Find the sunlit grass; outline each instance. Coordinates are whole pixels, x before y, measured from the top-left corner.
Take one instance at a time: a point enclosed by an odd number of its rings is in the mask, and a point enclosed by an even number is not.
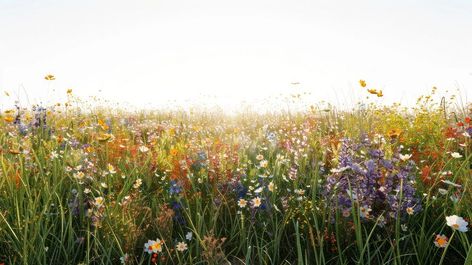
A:
[[[360,104],[347,111],[313,104],[302,111],[281,111],[269,113],[243,112],[231,115],[207,111],[162,111],[130,112],[102,106],[91,108],[67,89],[67,101],[53,106],[28,108],[12,108],[3,112],[0,124],[0,264],[160,264],[470,264],[472,258],[469,225],[456,218],[447,225],[446,216],[458,215],[469,222],[472,215],[470,204],[472,110],[470,105],[453,106],[454,98],[436,101],[435,90],[418,100],[416,107],[409,108],[396,104],[385,106],[372,103]],[[373,90],[361,79],[361,91],[379,98],[385,96],[381,90]],[[56,77],[48,75],[45,80],[53,81]]]

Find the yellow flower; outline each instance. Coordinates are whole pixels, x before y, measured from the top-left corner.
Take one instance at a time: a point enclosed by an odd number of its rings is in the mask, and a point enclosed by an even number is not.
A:
[[[162,252],[162,247],[163,241],[159,240],[161,239],[158,239],[154,240],[148,240],[148,241],[144,246],[145,251],[150,254],[155,253]]]
[[[95,206],[100,207],[102,206],[104,202],[104,198],[102,197],[99,197],[95,198],[95,203],[94,201]]]
[[[104,130],[105,130],[105,131],[109,129],[109,127],[106,123],[106,122],[100,119],[98,121],[99,126]]]
[[[273,192],[275,188],[275,184],[271,181],[268,186],[269,191],[272,192]]]
[[[116,172],[116,171],[113,165],[109,164],[108,163],[107,168],[108,172],[111,174],[115,174]]]
[[[359,80],[359,83],[361,87],[366,87],[366,83],[365,80]]]
[[[376,89],[368,89],[367,91],[371,94],[377,95],[377,93],[378,93]]]
[[[44,78],[46,79],[44,80],[51,81],[52,81],[56,79],[54,75],[50,74],[46,75]]]
[[[399,129],[392,129],[386,134],[391,138],[396,138],[400,136],[398,135],[400,135],[402,131]]]
[[[12,116],[5,116],[4,119],[4,121],[10,123],[14,121],[16,119]]]
[[[113,135],[109,134],[104,134],[100,135],[98,138],[97,136],[98,141],[103,142],[107,141],[112,138],[110,137]]]
[[[67,94],[70,94],[68,95],[72,94],[72,89],[67,89]]]

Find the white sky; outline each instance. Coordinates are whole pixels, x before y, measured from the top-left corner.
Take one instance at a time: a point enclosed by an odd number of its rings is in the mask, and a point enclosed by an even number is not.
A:
[[[411,104],[417,96],[428,92],[433,85],[443,90],[460,88],[463,94],[472,94],[472,0],[380,1],[233,0],[198,0],[108,1],[86,0],[74,1],[56,0],[31,1],[15,0],[0,0],[0,89],[15,94],[22,85],[32,102],[45,98],[49,86],[42,76],[52,72],[58,79],[51,84],[62,96],[69,87],[79,96],[98,95],[102,98],[144,107],[158,107],[177,99],[176,105],[214,103],[230,108],[236,108],[243,99],[253,105],[263,104],[263,98],[303,91],[311,93],[308,99],[314,102],[325,100],[340,105],[351,104],[366,96],[366,92],[359,88],[357,81],[363,78],[376,89],[383,89],[385,96],[381,100],[387,103],[395,101]],[[7,104],[2,92],[2,105]],[[23,88],[20,99],[25,102]],[[301,82],[296,87],[290,82]]]

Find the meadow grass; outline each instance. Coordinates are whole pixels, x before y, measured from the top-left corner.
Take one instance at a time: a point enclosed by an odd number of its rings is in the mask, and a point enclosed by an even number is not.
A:
[[[268,113],[244,113],[233,115],[211,112],[159,111],[129,113],[105,108],[84,110],[73,104],[30,109],[17,108],[3,112],[0,134],[0,264],[326,264],[472,264],[471,238],[460,218],[448,225],[445,217],[456,215],[469,221],[472,216],[470,188],[472,157],[471,141],[472,127],[470,105],[460,108],[432,100],[431,95],[419,99],[416,107],[364,105],[349,111],[311,107],[307,111]],[[440,241],[438,235],[444,235],[445,241]]]

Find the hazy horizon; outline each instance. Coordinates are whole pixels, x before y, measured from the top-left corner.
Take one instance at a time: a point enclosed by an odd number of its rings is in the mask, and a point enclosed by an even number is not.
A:
[[[369,88],[383,89],[384,97],[369,100],[387,104],[397,102],[412,106],[418,96],[428,93],[434,85],[442,92],[459,88],[461,96],[468,97],[472,88],[472,1],[362,1],[358,2],[346,1],[329,2],[317,1],[248,1],[226,2],[213,0],[195,1],[142,1],[129,4],[123,1],[0,1],[0,72],[1,106],[11,104],[11,100],[3,96],[3,90],[25,102],[27,94],[30,102],[53,101],[65,96],[66,89],[73,89],[73,93],[83,98],[94,96],[115,102],[126,102],[133,106],[155,108],[173,105],[177,106],[214,104],[227,109],[237,108],[241,102],[278,107],[276,97],[306,92],[304,99],[309,102],[325,101],[341,106],[355,103],[368,95],[358,84],[359,79],[366,80]],[[56,81],[48,82],[43,77],[50,73],[56,76]],[[57,95],[51,96],[53,88]]]

